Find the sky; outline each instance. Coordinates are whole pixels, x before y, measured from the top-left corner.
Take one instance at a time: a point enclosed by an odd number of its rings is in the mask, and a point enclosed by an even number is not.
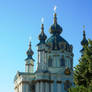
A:
[[[53,15],[54,11],[53,9],[56,4],[57,8],[57,11],[56,9],[58,24],[62,26],[63,30],[61,36],[71,44],[73,45],[73,47],[74,59],[73,57],[74,66],[76,66],[81,55],[79,51],[80,51],[82,47],[80,43],[83,37],[83,25],[85,25],[85,28],[87,39],[92,39],[92,0],[0,0],[0,92],[14,92],[14,77],[17,72],[18,71],[22,72],[25,71],[25,61],[24,61],[27,56],[26,57],[26,52],[28,49],[29,39],[31,36],[32,50],[34,51],[34,55],[33,57],[35,60],[35,67],[36,69],[37,57],[37,45],[39,41],[38,38],[39,33],[40,35],[41,27],[41,18],[44,17],[44,29],[45,33],[49,38],[50,36],[49,29],[50,27],[53,23]]]

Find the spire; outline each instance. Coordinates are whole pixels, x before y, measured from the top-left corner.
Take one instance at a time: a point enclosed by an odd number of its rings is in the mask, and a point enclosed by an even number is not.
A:
[[[52,35],[60,35],[62,31],[62,27],[57,23],[57,19],[56,10],[56,6],[54,6],[54,22],[51,26],[49,30]]]
[[[29,41],[29,49],[31,49],[31,41]]]
[[[56,11],[56,8],[58,7],[54,6],[54,24],[57,24],[57,20]]]
[[[43,25],[44,21],[44,18],[42,16],[41,21],[42,23],[41,28],[41,32],[43,35],[44,31],[44,23]]]
[[[43,23],[44,19],[42,17],[41,22],[42,20],[41,30],[41,34],[40,32],[39,37],[40,43],[45,43],[45,41],[47,37],[44,32],[44,24]]]
[[[88,45],[88,40],[86,38],[85,30],[85,26],[83,26],[83,40],[81,42],[82,47],[83,46]]]
[[[55,12],[54,17],[54,24],[57,24],[57,17]]]
[[[83,47],[80,51],[82,54],[83,55],[84,50],[84,46],[87,46],[88,44],[88,40],[86,38],[85,30],[85,26],[83,26],[83,41],[82,39],[81,44]]]
[[[44,24],[42,24],[41,27],[41,34],[44,34]]]
[[[26,53],[27,55],[27,59],[25,60],[30,59],[34,59],[32,57],[34,53],[31,48],[31,41],[29,41],[29,47]]]

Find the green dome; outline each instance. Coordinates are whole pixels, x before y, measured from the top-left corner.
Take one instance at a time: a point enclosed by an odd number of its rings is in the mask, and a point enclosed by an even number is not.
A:
[[[52,25],[51,26],[49,30],[51,34],[60,34],[62,31],[62,27],[60,27],[60,26],[57,22],[56,12],[54,15],[54,24]]]
[[[53,35],[49,38],[48,39],[46,42],[46,43],[50,48],[54,50],[55,49],[59,50],[60,49],[66,49],[64,48],[69,47],[69,45],[67,41],[59,35]]]
[[[39,34],[39,40],[43,42],[45,42],[45,41],[47,37],[44,32],[41,32],[40,36]]]
[[[60,34],[62,31],[62,27],[60,27],[60,25],[56,23],[56,24],[51,25],[50,30],[49,30],[51,34]]]
[[[32,57],[34,53],[31,48],[31,42],[29,42],[29,48],[26,53],[27,54],[27,58],[24,60],[33,59]]]
[[[47,41],[46,42],[46,43],[51,49],[56,50],[63,49],[61,50],[68,48],[69,46],[68,42],[63,38],[60,36],[61,31],[62,33],[62,28],[57,22],[56,12],[54,15],[54,24],[52,25],[51,26],[49,30],[51,34],[52,34],[50,38],[49,37]]]
[[[38,44],[45,43],[45,41],[47,37],[44,32],[44,25],[42,23],[41,31],[40,35],[38,37],[40,41],[40,43]]]

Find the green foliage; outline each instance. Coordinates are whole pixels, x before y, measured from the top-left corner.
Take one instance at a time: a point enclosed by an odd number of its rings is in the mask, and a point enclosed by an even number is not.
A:
[[[76,87],[74,88],[69,89],[69,92],[92,92],[92,40],[89,40],[88,45],[89,46],[84,46],[84,50],[83,57],[82,55],[79,61],[79,64],[75,67],[74,74],[74,82]],[[76,86],[77,85],[79,86]]]
[[[73,89],[73,87],[69,89],[69,92],[92,92],[92,86],[91,88],[87,88],[83,86],[78,86],[74,87]]]

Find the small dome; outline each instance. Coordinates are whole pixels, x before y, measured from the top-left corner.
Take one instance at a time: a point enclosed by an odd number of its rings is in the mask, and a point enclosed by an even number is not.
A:
[[[50,33],[53,34],[60,34],[62,31],[62,27],[60,27],[60,26],[57,22],[56,12],[54,15],[54,23],[55,24],[51,25],[50,29]]]
[[[41,32],[38,38],[39,38],[40,42],[41,43],[45,43],[45,41],[47,37],[44,32],[44,27],[42,23]]]
[[[50,33],[53,34],[60,34],[62,31],[62,27],[60,27],[60,25],[56,23],[56,24],[51,25],[50,29]]]
[[[44,40],[42,41],[46,40],[47,36],[43,33],[45,32],[41,32],[41,34],[39,36],[39,40]]]
[[[32,56],[33,56],[34,52],[30,49],[29,48],[27,52],[26,52],[29,57]]]
[[[27,59],[26,60],[30,59],[34,59],[32,57],[34,53],[31,48],[31,42],[29,42],[29,48],[26,53],[27,55]]]

